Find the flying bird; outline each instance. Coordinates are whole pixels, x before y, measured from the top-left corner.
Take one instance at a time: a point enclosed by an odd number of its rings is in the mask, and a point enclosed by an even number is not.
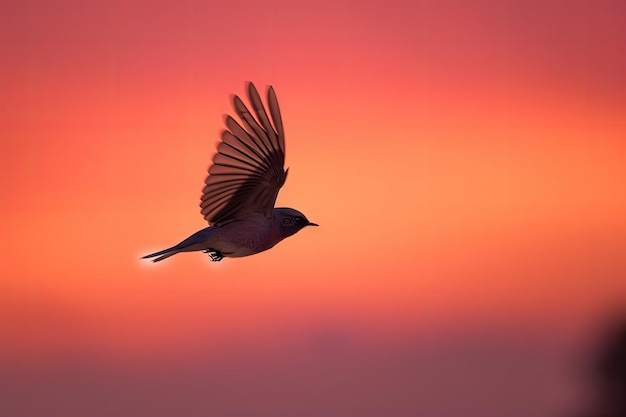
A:
[[[225,120],[226,128],[221,135],[221,139],[206,178],[200,205],[202,214],[210,226],[193,234],[175,246],[147,255],[141,259],[152,258],[154,263],[181,252],[204,251],[212,261],[219,261],[224,257],[240,257],[252,255],[269,249],[284,239],[295,234],[306,226],[319,226],[308,220],[304,214],[292,208],[274,208],[278,192],[285,182],[288,171],[284,169],[285,143],[283,125],[275,90],[270,86],[267,93],[267,103],[269,110],[269,117],[257,90],[252,83],[248,83],[248,96],[254,115],[237,95],[233,95],[233,107],[241,122],[228,115]]]

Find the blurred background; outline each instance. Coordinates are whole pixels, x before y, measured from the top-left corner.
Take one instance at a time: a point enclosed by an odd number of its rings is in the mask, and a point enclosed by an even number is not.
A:
[[[2,238],[0,244],[0,416],[30,416],[342,416],[501,417],[607,415],[618,383],[606,364],[620,363],[619,335],[626,301],[626,53],[626,5],[618,1],[461,0],[317,1],[100,1],[4,1],[0,6],[0,190]],[[307,229],[260,255],[212,263],[201,253],[181,254],[157,264],[138,260],[140,256],[171,246],[206,225],[199,211],[199,196],[233,93],[243,94],[246,80],[275,87],[285,122],[289,176],[277,204],[297,208],[322,227]]]

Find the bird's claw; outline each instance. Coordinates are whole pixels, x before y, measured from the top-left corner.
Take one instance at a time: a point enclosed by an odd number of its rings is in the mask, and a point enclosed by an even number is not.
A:
[[[222,260],[223,258],[223,256],[221,252],[216,250],[210,249],[208,249],[203,252],[207,254],[208,254],[212,262],[218,262]]]

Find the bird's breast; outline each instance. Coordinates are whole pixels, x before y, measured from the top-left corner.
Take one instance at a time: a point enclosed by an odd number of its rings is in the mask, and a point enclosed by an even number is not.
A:
[[[263,218],[262,220],[257,219],[237,221],[221,226],[219,232],[216,236],[215,248],[221,251],[225,256],[234,257],[239,257],[251,255],[260,252],[264,251],[272,247],[278,242],[272,230],[272,224],[270,220]]]

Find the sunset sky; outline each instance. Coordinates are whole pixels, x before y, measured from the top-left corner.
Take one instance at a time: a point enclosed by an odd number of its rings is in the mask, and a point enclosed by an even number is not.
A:
[[[572,415],[586,398],[577,372],[602,322],[626,305],[626,4],[618,1],[461,0],[399,1],[105,1],[4,1],[0,6],[0,222],[0,416],[375,416],[494,417]],[[286,164],[291,171],[276,204],[296,208],[321,227],[306,229],[269,251],[254,256],[212,263],[204,253],[180,254],[157,264],[139,260],[142,255],[169,247],[206,225],[199,208],[201,190],[233,94],[244,95],[245,81],[276,88],[286,132]]]

